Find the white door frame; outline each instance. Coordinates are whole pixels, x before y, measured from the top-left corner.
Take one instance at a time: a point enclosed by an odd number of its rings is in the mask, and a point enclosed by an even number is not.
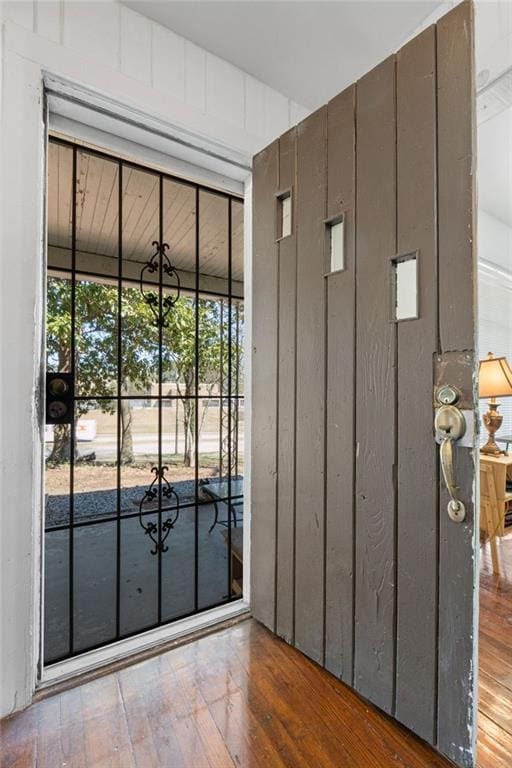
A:
[[[11,446],[15,481],[22,465],[26,466],[24,486],[10,489],[6,477],[2,485],[4,508],[16,511],[3,525],[4,557],[9,551],[9,536],[16,538],[15,555],[19,552],[21,536],[28,542],[26,558],[15,565],[18,584],[22,582],[23,606],[4,598],[7,590],[2,593],[2,614],[10,617],[12,636],[25,638],[24,644],[11,645],[12,671],[6,674],[8,685],[17,694],[2,708],[14,710],[29,703],[36,689],[210,626],[248,611],[250,596],[250,409],[251,287],[251,158],[235,149],[144,113],[130,105],[43,70],[34,62],[18,59],[22,63],[10,79],[6,61],[4,75],[12,102],[16,91],[20,94],[10,130],[4,132],[2,151],[5,159],[11,140],[13,196],[2,205],[2,215],[6,217],[2,235],[2,252],[24,253],[14,266],[2,313],[5,321],[18,299],[17,292],[25,293],[24,308],[32,307],[32,314],[20,331],[23,358],[12,382],[13,391],[18,390],[20,399],[26,401],[30,390],[29,416],[14,417],[9,444],[4,442],[3,455],[7,457]],[[245,304],[246,308],[245,371],[246,392],[244,550],[244,599],[169,625],[44,668],[42,662],[44,472],[44,424],[42,383],[44,379],[46,240],[46,158],[49,128],[65,132],[81,141],[98,144],[123,156],[136,157],[140,162],[208,185],[243,195],[245,203]],[[30,129],[21,138],[16,120],[30,121]],[[4,431],[9,429],[9,415],[2,412]],[[14,168],[15,160],[27,156],[21,167]],[[19,509],[30,509],[30,514],[19,517]],[[33,343],[27,350],[27,338]],[[29,433],[31,448],[27,450]]]

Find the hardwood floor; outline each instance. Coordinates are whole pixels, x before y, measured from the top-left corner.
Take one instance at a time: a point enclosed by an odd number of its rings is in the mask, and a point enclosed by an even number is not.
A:
[[[512,532],[502,539],[500,546],[500,554],[502,573],[500,579],[492,574],[490,551],[488,544],[482,551],[480,583],[479,709],[478,762],[479,768],[510,768],[512,764]]]
[[[354,693],[317,666],[273,636],[253,620],[248,621],[46,699],[1,723],[1,768],[59,768],[249,768],[333,768],[441,768],[449,764],[376,709],[360,700]]]
[[[317,768],[337,766],[348,768],[439,768],[450,764],[306,658],[270,634],[252,619],[145,661],[40,701],[25,711],[0,723],[0,768],[177,768]],[[512,764],[512,532],[501,542],[502,579],[493,577],[488,547],[483,550],[480,587],[480,667],[478,768],[509,768]]]

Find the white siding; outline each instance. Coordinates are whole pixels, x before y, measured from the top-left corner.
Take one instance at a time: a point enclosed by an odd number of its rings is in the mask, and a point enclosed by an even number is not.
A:
[[[58,44],[82,57],[77,62],[81,81],[87,84],[89,75],[87,62],[93,62],[95,72],[98,64],[105,67],[104,90],[108,92],[110,79],[107,71],[116,71],[149,87],[151,91],[166,97],[161,103],[169,110],[176,108],[180,123],[187,124],[177,106],[183,104],[206,117],[210,116],[229,127],[225,134],[233,144],[233,128],[237,129],[242,137],[250,137],[251,151],[255,153],[271,140],[304,118],[310,111],[234,66],[113,0],[64,0],[32,0],[22,1],[2,3],[2,19],[35,33],[37,37]],[[50,59],[55,60],[55,50]]]
[[[247,130],[252,130],[259,135],[264,135],[266,122],[265,119],[265,85],[256,79],[250,76],[246,76],[245,84],[246,92],[245,126]]]
[[[221,119],[226,119],[238,128],[244,128],[245,103],[245,77],[242,71],[214,55],[208,54],[206,63],[207,69],[207,112]]]
[[[64,45],[108,67],[119,68],[119,48],[120,6],[116,3],[99,2],[94,3],[91,11],[91,3],[78,1],[64,4]]]
[[[206,52],[199,47],[188,41],[185,41],[185,97],[186,103],[204,113],[206,109]]]
[[[270,139],[277,125],[278,133],[284,132],[290,124],[290,119],[289,100],[285,98],[281,93],[269,88],[265,88],[265,133]]]
[[[151,83],[151,55],[152,47],[151,22],[146,18],[123,7],[121,11],[121,33],[120,37],[121,53],[121,71],[125,74],[146,83]]]
[[[37,34],[48,39],[60,43],[62,30],[61,25],[61,11],[62,5],[60,0],[46,0],[45,2],[37,4],[36,29]]]
[[[152,24],[152,85],[159,91],[172,95],[181,102],[185,102],[185,39],[156,24]]]
[[[7,0],[2,3],[2,12],[4,17],[9,19],[23,27],[32,31],[34,27],[34,2],[30,1],[24,2],[19,2],[19,0]]]

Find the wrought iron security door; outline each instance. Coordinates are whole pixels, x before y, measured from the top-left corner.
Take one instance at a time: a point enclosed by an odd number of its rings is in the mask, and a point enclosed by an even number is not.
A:
[[[243,521],[243,201],[233,196],[52,137],[49,144],[48,185],[47,359],[45,457],[45,546],[44,661],[48,664],[241,597],[242,573],[233,573],[231,552],[240,552]]]

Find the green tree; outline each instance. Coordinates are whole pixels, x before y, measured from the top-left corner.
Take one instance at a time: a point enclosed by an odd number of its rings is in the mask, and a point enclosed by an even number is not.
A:
[[[104,412],[114,412],[114,401],[107,399],[116,395],[117,363],[117,332],[118,296],[117,287],[91,281],[76,281],[75,293],[75,382],[76,394],[87,396],[88,400],[76,400],[76,419],[98,404]],[[121,301],[123,335],[121,392],[127,393],[130,383],[140,389],[149,387],[152,374],[151,340],[147,342],[146,323],[151,322],[151,314],[146,304],[136,296],[137,292],[122,290]],[[47,350],[48,370],[72,372],[71,317],[71,284],[69,280],[58,278],[49,278],[47,292]],[[128,401],[122,400],[120,409],[121,425],[121,461],[126,464],[134,461],[131,432],[131,413]],[[70,431],[69,425],[57,425],[54,430],[54,445],[48,461],[58,463],[69,459]]]
[[[75,385],[77,394],[86,395],[89,401],[77,401],[77,419],[93,407],[101,407],[103,411],[114,412],[114,398],[116,394],[118,357],[117,342],[118,293],[116,286],[92,281],[77,281],[75,291]],[[193,440],[196,416],[193,396],[195,392],[196,338],[195,299],[185,296],[177,300],[166,317],[166,325],[162,329],[162,382],[174,382],[182,404],[185,441],[183,460],[185,465],[191,466],[193,459]],[[158,380],[159,332],[149,305],[137,288],[124,287],[121,292],[122,350],[121,393],[145,392]],[[228,342],[227,305],[218,300],[200,298],[198,306],[198,350],[200,388],[210,397],[227,378]],[[51,277],[48,281],[47,310],[47,349],[48,371],[72,371],[71,321],[71,284],[69,280]],[[120,407],[121,433],[121,462],[133,463],[132,416],[129,400],[122,399]],[[54,445],[48,461],[57,463],[69,460],[70,430],[68,425],[59,425],[54,428]],[[237,339],[233,311],[232,316],[232,361],[241,358],[241,336]],[[203,425],[209,403],[207,397],[198,428],[199,433]]]
[[[167,324],[162,333],[163,380],[174,381],[182,404],[184,432],[184,464],[192,467],[194,455],[193,449],[196,417],[194,396],[195,389],[196,343],[196,324],[195,299],[184,298],[177,301],[166,319]],[[222,369],[225,364],[223,357],[227,357],[221,342],[220,304],[218,300],[199,299],[198,308],[198,340],[199,386],[205,389],[209,398],[218,385],[222,376]],[[200,434],[209,405],[209,399],[204,402],[201,420],[197,427]]]

